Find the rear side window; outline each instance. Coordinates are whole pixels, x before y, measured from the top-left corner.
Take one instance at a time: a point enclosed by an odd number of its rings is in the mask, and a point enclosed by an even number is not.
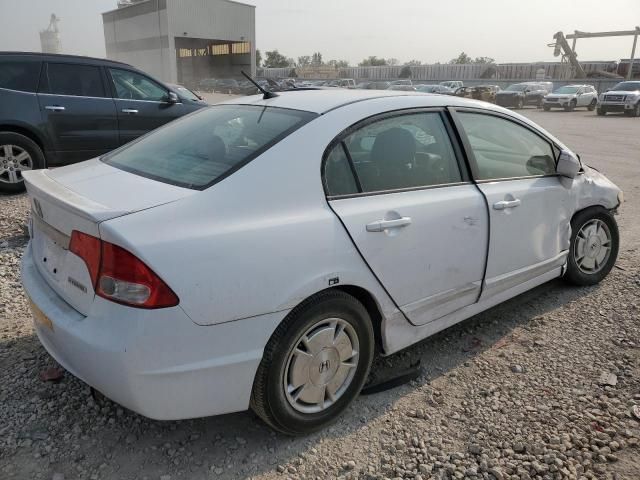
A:
[[[26,92],[35,92],[37,88],[41,64],[40,62],[16,61],[12,60],[8,61],[0,60],[0,88],[4,88],[9,89]]]
[[[439,113],[433,112],[400,115],[375,121],[354,132],[345,139],[344,143],[351,158],[363,192],[386,191],[390,190],[456,183],[462,180],[455,154]]]
[[[105,97],[105,92],[101,75],[100,68],[96,66],[76,64],[67,64],[49,63],[47,66],[47,72],[46,76],[47,84],[46,92],[51,94],[90,97]]]
[[[139,175],[166,183],[194,189],[204,189],[238,169],[313,118],[317,115],[309,112],[271,107],[240,105],[219,105],[204,109],[175,121],[102,158],[105,163]]]

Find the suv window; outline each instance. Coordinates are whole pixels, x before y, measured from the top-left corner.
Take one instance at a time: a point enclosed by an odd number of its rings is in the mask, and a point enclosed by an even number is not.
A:
[[[0,88],[3,88],[27,92],[35,92],[37,88],[41,64],[40,62],[17,61],[11,60],[0,60]]]
[[[554,150],[549,142],[530,130],[514,122],[498,117],[484,114],[461,112],[458,115],[467,136],[477,163],[479,181],[484,180],[555,174],[556,167]]]
[[[61,95],[93,97],[105,97],[105,92],[99,67],[90,65],[74,64],[49,63],[47,66],[46,85],[42,90],[46,90],[46,93]]]
[[[168,90],[163,86],[138,73],[127,70],[108,68],[115,88],[116,98],[123,99],[157,101],[166,101],[168,94]]]
[[[376,121],[365,126],[345,138],[344,143],[352,160],[363,192],[381,191],[461,182],[462,178],[454,152],[440,114],[436,112],[426,112],[401,115]],[[335,189],[333,185],[328,190]]]
[[[279,108],[243,105],[217,105],[179,119],[102,158],[105,163],[142,176],[162,182],[194,189],[203,189],[251,160],[314,117],[314,113]]]

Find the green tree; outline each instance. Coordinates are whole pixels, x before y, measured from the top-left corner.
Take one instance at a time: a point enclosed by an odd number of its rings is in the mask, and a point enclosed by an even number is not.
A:
[[[264,61],[264,68],[281,68],[288,67],[289,63],[287,57],[279,53],[277,49],[265,52],[266,57]]]
[[[399,78],[411,78],[412,74],[410,66],[406,65],[404,66],[403,66],[399,74]]]
[[[494,64],[496,60],[490,57],[476,57],[473,61],[472,63],[477,64]]]
[[[311,58],[308,54],[304,56],[299,56],[297,59],[297,63],[299,67],[307,67],[311,65]]]
[[[256,63],[256,67],[259,68],[261,67],[262,63],[262,57],[261,53],[259,49],[256,49],[256,55],[255,53]]]
[[[456,58],[452,59],[447,63],[452,64],[468,64],[472,63],[472,61],[471,57],[466,54],[465,52],[461,52]]]
[[[383,58],[379,58],[376,56],[369,56],[361,61],[358,65],[361,66],[383,66],[387,65],[387,61]]]
[[[314,66],[321,66],[325,63],[323,63],[322,55],[320,52],[316,52],[312,54],[311,63]]]
[[[333,67],[337,69],[341,68],[345,68],[349,67],[349,63],[345,60],[339,60],[331,59],[333,60],[329,60],[326,64]]]
[[[422,61],[413,59],[405,63],[406,66],[420,66],[422,65]]]

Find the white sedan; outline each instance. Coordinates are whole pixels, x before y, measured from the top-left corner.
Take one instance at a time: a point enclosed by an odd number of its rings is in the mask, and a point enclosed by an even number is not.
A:
[[[622,192],[601,174],[587,166],[555,137],[520,115],[494,105],[450,96],[364,90],[283,91],[272,98],[250,96],[207,108],[169,124],[101,158],[53,170],[29,171],[24,174],[32,208],[30,241],[22,263],[22,282],[31,302],[37,334],[45,348],[68,371],[118,403],[153,419],[181,419],[240,411],[250,407],[272,427],[287,434],[302,434],[324,427],[354,401],[365,382],[375,351],[386,356],[558,276],[578,285],[596,284],[606,276],[616,260],[619,238],[614,214],[622,202]]]

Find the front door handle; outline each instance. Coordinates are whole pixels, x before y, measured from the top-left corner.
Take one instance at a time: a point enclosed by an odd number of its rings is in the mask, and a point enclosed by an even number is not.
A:
[[[382,232],[388,229],[397,228],[402,228],[409,225],[413,222],[410,217],[401,217],[401,218],[390,220],[381,220],[375,221],[366,225],[366,231],[371,232]]]
[[[66,107],[62,106],[45,106],[45,109],[51,111],[64,111]]]
[[[513,199],[515,200],[507,201],[500,201],[493,204],[493,208],[497,210],[501,210],[518,207],[521,203],[520,199]]]
[[[122,113],[133,114],[137,114],[138,112],[138,110],[136,109],[122,109]]]

